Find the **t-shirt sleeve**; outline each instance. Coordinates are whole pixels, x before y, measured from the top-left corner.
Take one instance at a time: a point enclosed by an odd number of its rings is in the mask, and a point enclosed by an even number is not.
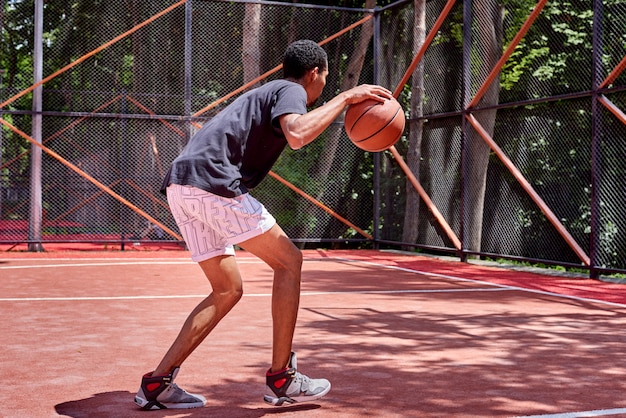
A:
[[[301,85],[294,84],[278,91],[276,95],[276,100],[271,112],[271,116],[272,124],[277,127],[279,126],[278,117],[287,114],[304,114],[308,111],[306,105],[307,99],[306,92]]]

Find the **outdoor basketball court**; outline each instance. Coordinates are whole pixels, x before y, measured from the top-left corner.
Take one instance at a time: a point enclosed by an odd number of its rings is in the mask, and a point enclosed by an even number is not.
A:
[[[296,417],[501,417],[534,416],[553,417],[626,416],[626,315],[626,286],[590,280],[547,276],[424,257],[373,251],[304,251],[305,255],[301,304],[295,343],[300,371],[313,377],[326,376],[334,387],[320,402],[279,408],[263,404],[264,378],[271,352],[270,296],[272,272],[257,259],[244,252],[238,254],[244,279],[244,298],[182,367],[176,382],[187,390],[205,395],[209,403],[202,409],[141,412],[132,401],[143,373],[153,369],[177,333],[188,312],[211,290],[198,267],[184,251],[53,252],[41,254],[8,251],[0,254],[0,313],[3,318],[3,388],[0,392],[0,416],[7,417]]]

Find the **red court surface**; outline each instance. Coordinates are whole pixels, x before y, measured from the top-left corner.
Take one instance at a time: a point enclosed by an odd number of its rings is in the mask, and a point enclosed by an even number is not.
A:
[[[142,374],[154,368],[174,338],[188,313],[210,290],[205,277],[184,251],[64,252],[38,253],[0,252],[0,314],[2,318],[2,355],[0,363],[4,384],[0,394],[0,417],[520,417],[626,416],[626,286],[592,280],[547,276],[411,255],[373,251],[305,251],[300,314],[294,344],[300,370],[313,377],[322,376],[331,380],[334,389],[323,399],[312,403],[278,408],[263,404],[264,376],[271,354],[270,296],[272,271],[248,253],[238,253],[244,282],[244,298],[182,366],[176,383],[209,399],[204,409],[141,412],[132,401]]]

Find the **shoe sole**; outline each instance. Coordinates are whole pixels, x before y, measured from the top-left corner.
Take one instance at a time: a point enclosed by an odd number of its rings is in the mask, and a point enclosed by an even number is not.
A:
[[[282,406],[286,404],[290,404],[310,402],[319,399],[327,394],[331,388],[331,384],[323,391],[318,394],[314,395],[293,397],[282,397],[278,398],[270,395],[264,395],[264,401],[269,404],[275,406]]]
[[[167,408],[164,409],[191,409],[198,408],[205,406],[206,402],[198,402],[194,403],[160,403]],[[135,397],[134,402],[140,407],[144,410],[144,406],[148,404],[148,401],[139,397]],[[157,405],[153,405],[150,409],[145,410],[159,410],[163,409],[158,407]]]
[[[288,397],[284,397],[278,398],[267,395],[264,395],[264,401],[269,404],[273,406],[281,406],[285,404],[292,404],[298,402]]]

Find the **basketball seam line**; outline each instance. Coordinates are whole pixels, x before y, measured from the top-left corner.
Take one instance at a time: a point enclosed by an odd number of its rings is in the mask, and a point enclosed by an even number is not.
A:
[[[359,143],[367,140],[371,138],[386,128],[395,118],[398,114],[398,113],[401,109],[399,106],[391,119],[382,127],[377,131],[373,133],[369,136],[363,139],[353,141],[356,143]],[[367,112],[365,112],[355,122],[353,126],[354,127],[360,118],[364,116]]]

